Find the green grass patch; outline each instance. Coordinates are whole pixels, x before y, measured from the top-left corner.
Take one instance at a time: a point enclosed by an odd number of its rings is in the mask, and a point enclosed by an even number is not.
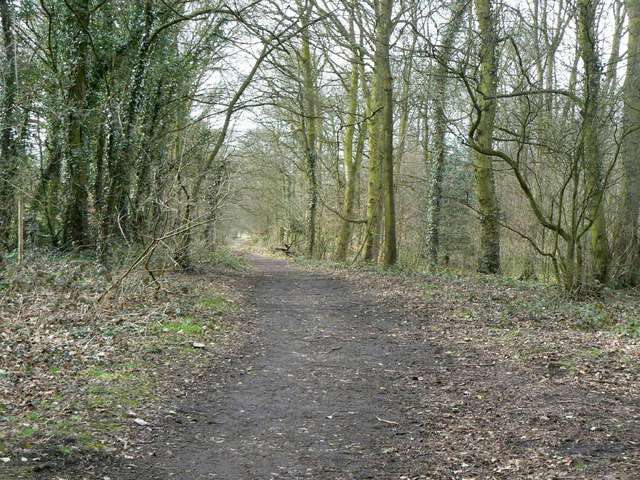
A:
[[[473,313],[472,311],[467,309],[462,309],[464,310],[458,310],[454,312],[453,312],[452,316],[459,319],[464,320],[469,320],[473,319]]]
[[[228,302],[220,295],[204,295],[196,299],[195,304],[198,307],[216,311],[218,313],[222,313],[228,311],[232,309],[232,305]]]
[[[110,392],[107,388],[101,385],[92,385],[87,388],[87,392],[93,394],[102,394]]]
[[[58,436],[63,436],[70,435],[74,430],[76,424],[74,422],[66,420],[61,422],[55,423],[48,426],[47,434],[51,435]]]
[[[502,336],[502,340],[507,341],[513,341],[519,337],[520,333],[520,329],[516,328],[517,329],[512,329],[510,330]]]
[[[190,336],[196,336],[202,334],[203,326],[199,320],[191,317],[181,317],[174,321],[168,321],[163,323],[157,327],[157,331],[163,332],[180,333]]]
[[[592,357],[590,356],[598,357],[603,359],[607,359],[608,355],[603,351],[596,348],[592,348],[592,349],[581,350],[582,355],[586,357]]]

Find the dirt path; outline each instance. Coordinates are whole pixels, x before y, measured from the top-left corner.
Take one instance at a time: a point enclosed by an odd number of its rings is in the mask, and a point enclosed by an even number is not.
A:
[[[137,478],[168,478],[187,475],[192,479],[329,479],[398,478],[403,475],[417,475],[415,461],[399,455],[405,443],[413,441],[416,428],[405,416],[393,386],[393,378],[400,372],[410,372],[418,354],[416,346],[403,345],[393,334],[394,321],[382,308],[363,304],[345,283],[322,274],[289,267],[283,261],[255,256],[252,262],[262,276],[256,287],[254,306],[258,314],[259,338],[225,376],[216,392],[204,391],[197,405],[189,405],[190,423],[172,425],[173,431],[162,434],[169,442],[159,448],[153,461],[143,467],[144,474],[136,473]]]
[[[109,476],[113,479],[219,479],[224,480],[315,479],[319,480],[366,479],[629,479],[640,478],[640,412],[637,396],[615,395],[593,391],[556,372],[539,374],[486,348],[478,347],[462,332],[443,337],[437,324],[432,333],[407,320],[405,306],[367,294],[366,283],[351,282],[323,272],[292,267],[282,260],[251,256],[256,282],[253,305],[257,324],[253,338],[234,359],[201,380],[198,388],[163,425],[154,425],[152,442],[144,446],[142,456],[132,458]]]

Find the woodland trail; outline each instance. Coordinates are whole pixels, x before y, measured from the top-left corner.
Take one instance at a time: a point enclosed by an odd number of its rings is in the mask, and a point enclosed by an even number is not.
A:
[[[366,290],[366,284],[357,284],[319,270],[306,270],[281,260],[251,255],[255,288],[251,307],[257,316],[252,338],[223,368],[204,375],[197,391],[184,400],[177,414],[154,429],[154,437],[145,448],[154,453],[117,467],[112,479],[166,480],[171,478],[236,480],[301,479],[331,480],[396,479],[638,479],[640,410],[637,397],[591,391],[565,375],[534,372],[514,361],[497,357],[453,332],[449,339],[419,332],[404,313],[406,305],[381,300]]]
[[[416,426],[405,415],[393,384],[399,374],[411,372],[415,361],[426,354],[419,345],[404,345],[393,336],[395,321],[382,308],[363,303],[344,281],[289,266],[284,261],[252,256],[252,264],[257,268],[261,278],[256,286],[254,307],[258,313],[259,340],[244,355],[221,387],[208,398],[200,397],[201,404],[191,406],[190,416],[198,421],[176,427],[167,437],[171,456],[161,455],[144,468],[143,478],[166,478],[186,476],[191,479],[344,479],[395,478],[416,473],[415,459],[404,458],[401,453],[406,443],[414,441]]]

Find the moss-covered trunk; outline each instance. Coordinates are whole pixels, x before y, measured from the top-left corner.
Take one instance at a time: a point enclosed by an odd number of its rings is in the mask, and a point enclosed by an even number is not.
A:
[[[632,286],[640,283],[640,241],[638,236],[640,205],[640,0],[626,0],[625,4],[629,21],[628,32],[627,69],[624,87],[624,109],[623,113],[624,135],[622,150],[622,165],[624,173],[622,180],[622,213],[615,248],[619,267],[617,274],[619,283],[625,286]]]
[[[357,175],[361,165],[364,143],[364,132],[359,132],[358,141],[354,153],[354,142],[356,130],[359,82],[359,57],[354,47],[353,52],[349,88],[347,93],[348,103],[347,123],[345,130],[343,153],[343,159],[345,171],[345,188],[342,209],[343,218],[341,218],[334,258],[335,261],[345,261],[351,240],[352,234],[352,222],[348,220],[353,216],[356,194]]]
[[[76,0],[68,3],[67,23],[71,41],[69,60],[69,85],[67,91],[67,106],[66,143],[64,154],[67,169],[66,194],[63,227],[63,244],[68,248],[77,248],[86,247],[89,240],[88,223],[88,192],[89,158],[86,119],[87,114],[86,107],[87,81],[89,59],[88,52],[89,41],[87,35],[90,18],[90,0]]]
[[[2,259],[2,253],[6,245],[10,243],[9,234],[16,206],[15,197],[15,181],[17,176],[19,160],[18,156],[17,123],[17,89],[18,85],[17,72],[17,64],[14,28],[14,19],[13,8],[8,0],[0,0],[0,11],[4,49],[3,53],[4,61],[3,72],[4,88],[3,92],[0,140],[0,263]]]
[[[480,77],[479,94],[477,100],[480,116],[474,139],[478,145],[486,149],[493,149],[493,133],[496,110],[497,68],[496,48],[498,40],[493,9],[491,0],[475,0],[476,14],[480,29],[481,46],[480,51]],[[500,269],[500,241],[499,208],[496,192],[492,157],[476,151],[474,155],[474,164],[477,202],[480,214],[480,254],[478,268],[479,273],[498,273]]]
[[[375,62],[376,78],[382,111],[379,148],[383,174],[384,237],[383,262],[385,266],[394,265],[397,260],[396,222],[395,211],[394,166],[393,137],[393,85],[390,61],[390,39],[393,28],[392,17],[393,0],[382,0],[379,4],[378,22],[376,28],[376,47]]]
[[[600,117],[600,78],[603,71],[598,57],[596,39],[596,12],[597,2],[593,0],[578,0],[578,40],[579,52],[583,62],[584,73],[582,137],[581,147],[584,158],[587,195],[587,221],[591,222],[590,241],[590,249],[594,278],[603,283],[607,282],[609,275],[610,251],[606,231],[607,227],[604,211],[604,196],[605,186],[602,156],[600,145],[599,132],[601,126]]]
[[[305,254],[311,258],[315,254],[317,237],[318,193],[318,181],[317,122],[317,112],[313,58],[310,47],[310,37],[309,25],[310,5],[299,6],[301,13],[301,22],[302,26],[300,50],[300,65],[302,77],[302,114],[301,119],[304,142],[305,171],[308,185],[307,224]]]

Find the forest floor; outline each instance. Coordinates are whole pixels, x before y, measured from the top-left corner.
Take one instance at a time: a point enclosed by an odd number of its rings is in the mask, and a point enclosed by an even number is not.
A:
[[[257,254],[246,254],[251,269],[191,275],[178,280],[188,291],[180,296],[192,319],[205,318],[207,308],[217,309],[216,326],[225,333],[213,337],[204,329],[191,331],[175,305],[148,301],[165,326],[152,345],[133,328],[150,329],[147,305],[144,322],[116,316],[119,340],[100,344],[97,333],[83,338],[104,366],[91,370],[82,385],[67,385],[57,376],[60,389],[75,387],[74,394],[44,393],[57,401],[46,403],[70,424],[70,433],[50,433],[55,425],[31,403],[12,405],[3,422],[12,427],[0,451],[0,478],[134,480],[164,480],[188,475],[190,479],[258,480],[271,479],[457,479],[640,479],[640,354],[636,318],[632,318],[631,297],[579,304],[550,298],[541,288],[498,279],[474,280],[448,275],[384,275],[378,272],[309,268]],[[202,292],[213,285],[225,301],[203,301]],[[2,367],[0,374],[24,390],[11,368]],[[611,327],[606,330],[585,330],[595,322]],[[83,436],[72,429],[89,424]],[[140,349],[147,365],[135,355]]]

